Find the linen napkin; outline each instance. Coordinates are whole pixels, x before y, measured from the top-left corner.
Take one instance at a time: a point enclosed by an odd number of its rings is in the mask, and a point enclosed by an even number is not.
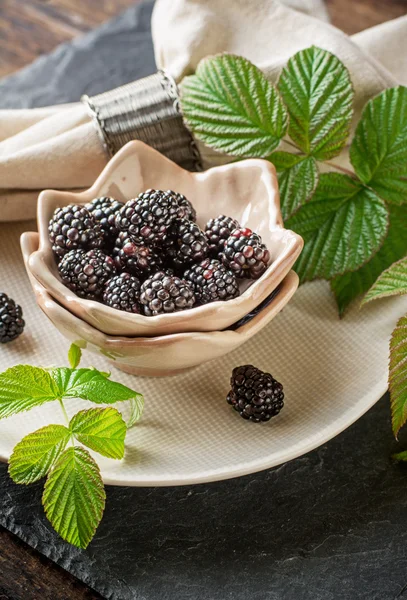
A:
[[[407,82],[407,16],[366,31],[351,38],[327,22],[327,14],[321,0],[260,0],[249,2],[243,0],[157,0],[152,17],[152,29],[157,66],[167,70],[178,83],[183,76],[194,71],[200,59],[205,56],[224,51],[246,56],[274,80],[282,66],[293,53],[312,44],[326,48],[336,54],[350,69],[356,93],[356,119],[366,101],[386,87]],[[43,188],[71,189],[80,190],[91,185],[106,163],[108,158],[85,106],[80,102],[69,105],[47,107],[40,109],[0,111],[0,221],[28,219],[34,217],[38,192]],[[204,169],[228,159],[199,144]]]

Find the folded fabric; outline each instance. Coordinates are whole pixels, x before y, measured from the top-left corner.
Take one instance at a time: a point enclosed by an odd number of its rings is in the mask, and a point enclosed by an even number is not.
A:
[[[356,118],[367,100],[385,88],[405,81],[407,70],[407,16],[350,37],[328,23],[324,4],[319,0],[257,0],[253,2],[240,0],[157,0],[152,18],[152,30],[157,66],[166,70],[179,82],[185,75],[193,72],[202,57],[221,52],[231,52],[245,56],[256,64],[272,79],[276,78],[282,66],[293,53],[311,45],[318,45],[336,54],[350,70],[356,94]],[[80,189],[90,186],[105,164],[108,158],[86,109],[82,103],[38,109],[0,111],[0,221],[27,219],[34,216],[37,197],[40,190],[45,188]],[[198,144],[205,168],[229,159]]]

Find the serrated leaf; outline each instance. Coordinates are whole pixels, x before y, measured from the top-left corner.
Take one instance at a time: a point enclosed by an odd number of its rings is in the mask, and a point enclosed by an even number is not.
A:
[[[81,398],[96,403],[114,403],[120,401],[125,401],[135,397],[138,393],[119,383],[109,380],[106,376],[95,369],[72,369],[63,367],[52,369],[52,375],[60,391],[61,396],[65,398]]]
[[[354,94],[348,70],[337,57],[325,50],[314,46],[297,53],[290,59],[281,74],[278,85],[279,89],[289,113],[289,135],[304,153],[309,154],[320,160],[327,160],[339,154],[346,143],[349,134],[353,111],[353,104]]]
[[[64,451],[49,474],[44,488],[43,503],[46,515],[54,528],[61,537],[68,542],[80,548],[86,548],[93,537],[104,512],[106,495],[98,466],[87,450],[80,447],[71,447]]]
[[[181,104],[184,120],[195,136],[209,146],[230,155],[244,157],[267,157],[279,144],[287,129],[288,118],[286,109],[277,91],[258,68],[245,58],[229,54],[223,54],[201,60],[197,68],[195,74],[184,78],[181,85]]]
[[[318,181],[319,174],[315,158],[278,151],[270,155],[269,160],[275,165],[278,176],[282,215],[284,220],[289,218],[303,205],[310,199],[315,191]]]
[[[399,320],[395,329],[392,334],[390,345],[390,354],[389,383],[393,431],[396,438],[400,429],[405,423],[407,419],[407,315]]]
[[[107,408],[96,408],[78,412],[72,419],[70,423],[70,428],[77,440],[86,446],[108,458],[119,459],[123,458],[125,449],[124,443],[127,430],[126,425],[120,413],[114,408],[109,407]]]
[[[329,173],[321,175],[317,189],[312,199],[287,221],[286,227],[294,230],[304,238],[304,249],[297,262],[295,268],[302,281],[312,280],[317,278],[330,279],[347,271],[355,270],[370,259],[380,247],[387,233],[388,223],[388,211],[383,201],[360,183],[345,175]]]
[[[144,406],[144,396],[141,394],[136,394],[135,397],[130,399],[130,416],[126,424],[128,429],[132,427],[141,417],[143,412]]]
[[[335,296],[341,317],[346,309],[353,300],[367,292],[382,272],[399,259],[407,255],[407,205],[401,206],[393,205],[389,205],[389,227],[388,234],[380,250],[364,265],[358,270],[353,272],[349,272],[335,278],[331,283],[331,288]]]
[[[365,296],[362,302],[362,305],[373,300],[398,295],[407,294],[407,258],[405,257],[392,265],[381,274]]]
[[[407,452],[406,450],[398,453],[392,454],[392,460],[394,460],[396,462],[407,462]]]
[[[0,419],[7,417],[20,412],[25,411],[49,401],[55,400],[58,396],[58,390],[50,374],[44,369],[27,365],[17,365],[0,374]]]
[[[64,425],[48,425],[26,436],[15,446],[9,462],[9,473],[14,482],[20,484],[30,484],[40,479],[46,475],[53,464],[65,447],[70,437],[70,432]]]
[[[73,345],[72,343],[68,352],[68,358],[70,365],[73,369],[76,369],[81,361],[82,351],[80,347],[73,343]]]
[[[369,101],[365,107],[356,129],[354,138],[350,147],[350,159],[355,171],[361,180],[375,190],[380,197],[389,202],[400,204],[407,203],[407,87],[400,86],[388,89],[375,98]]]

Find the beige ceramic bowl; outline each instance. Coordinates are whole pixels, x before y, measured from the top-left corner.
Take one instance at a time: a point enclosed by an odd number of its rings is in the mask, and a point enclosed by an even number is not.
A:
[[[302,238],[293,232],[283,228],[280,211],[278,187],[274,166],[266,160],[247,160],[211,169],[202,173],[191,173],[184,170],[145,144],[136,141],[128,144],[111,160],[95,183],[88,191],[78,194],[48,190],[41,193],[38,206],[38,222],[40,237],[40,249],[29,258],[30,271],[49,294],[71,312],[97,329],[110,335],[141,336],[152,336],[191,331],[211,331],[225,329],[249,313],[265,299],[287,275],[302,250]],[[132,198],[148,188],[171,189],[182,193],[192,201],[198,213],[198,222],[202,228],[209,219],[223,213],[237,218],[243,226],[248,226],[260,234],[271,253],[272,262],[261,278],[253,283],[245,281],[241,296],[227,302],[216,302],[178,313],[149,317],[122,312],[97,302],[81,299],[65,287],[60,280],[48,238],[48,223],[55,208],[72,203],[83,204],[98,196],[107,195],[122,201]]]
[[[173,374],[220,357],[237,348],[263,328],[278,314],[293,295],[298,286],[298,276],[291,271],[282,282],[278,293],[273,301],[246,324],[233,331],[192,332],[173,334],[151,338],[109,336],[105,335],[71,313],[53,299],[41,284],[35,279],[30,271],[30,257],[38,248],[38,233],[24,233],[21,238],[21,246],[27,271],[39,306],[59,331],[72,342],[95,353],[104,355],[118,368],[133,374],[149,376],[163,376]]]

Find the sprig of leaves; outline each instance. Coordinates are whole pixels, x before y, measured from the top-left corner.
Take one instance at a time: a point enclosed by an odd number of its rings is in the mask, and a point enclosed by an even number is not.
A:
[[[216,150],[240,157],[262,156],[274,163],[279,178],[282,212],[287,225],[305,238],[304,250],[295,267],[302,282],[322,278],[330,281],[341,315],[359,292],[364,293],[386,267],[407,254],[407,249],[400,239],[398,226],[392,215],[395,206],[399,207],[398,218],[407,223],[407,88],[402,86],[387,90],[366,104],[350,146],[350,156],[353,172],[331,163],[342,174],[331,172],[320,175],[319,164],[335,158],[345,149],[348,140],[353,112],[354,93],[349,72],[338,58],[322,48],[311,47],[295,54],[288,62],[275,85],[268,81],[257,68],[241,57],[224,54],[205,59],[194,74],[184,79],[181,86],[181,105],[185,121],[196,137]],[[278,147],[283,143],[290,146],[291,153]],[[284,114],[283,104],[288,120],[280,116]],[[279,118],[270,124],[277,113]]]
[[[120,401],[130,401],[130,418],[127,425],[119,411],[111,406],[86,409],[78,412],[65,425],[50,424],[24,437],[15,447],[9,461],[9,473],[14,482],[20,484],[29,484],[47,476],[44,489],[43,504],[47,516],[57,533],[68,542],[85,549],[93,537],[103,514],[105,503],[105,493],[100,471],[94,459],[84,446],[108,458],[122,459],[125,452],[125,439],[127,431],[142,415],[144,400],[142,395],[119,383],[111,381],[108,374],[92,369],[78,368],[82,353],[78,346],[72,345],[68,355],[71,367],[44,369],[27,365],[17,365],[0,374],[0,418],[7,417],[51,401],[60,401],[65,415],[64,399],[79,398],[99,404],[113,404]]]

